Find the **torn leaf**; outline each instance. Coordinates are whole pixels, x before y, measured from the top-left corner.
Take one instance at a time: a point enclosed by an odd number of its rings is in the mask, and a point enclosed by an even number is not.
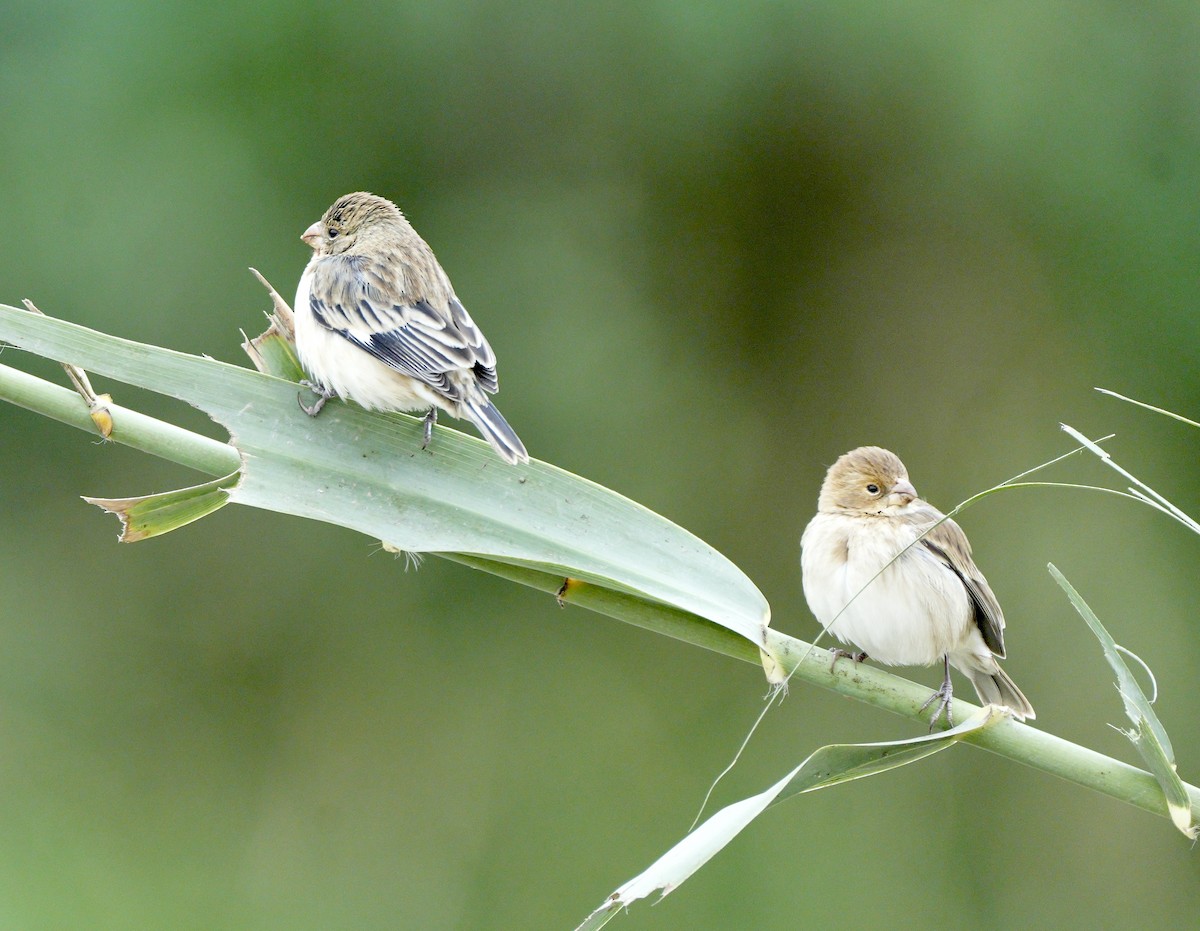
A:
[[[955,728],[942,732],[896,742],[826,746],[819,749],[766,791],[728,806],[713,815],[641,874],[615,890],[576,931],[594,931],[604,925],[619,911],[659,890],[663,898],[684,882],[770,806],[800,794],[876,774],[922,759],[947,748],[965,736],[980,731],[1009,716],[1005,709],[989,705]]]
[[[267,316],[271,324],[266,331],[252,339],[248,338],[243,342],[242,347],[258,371],[297,382],[305,376],[294,349],[294,332],[293,313],[290,307],[267,280],[256,269],[250,268],[251,272],[268,291],[272,299],[273,312]]]
[[[219,509],[229,501],[229,491],[237,485],[241,473],[235,472],[222,478],[188,488],[140,497],[109,499],[84,496],[84,500],[118,516],[122,524],[119,542],[135,542],[162,534],[186,525]]]

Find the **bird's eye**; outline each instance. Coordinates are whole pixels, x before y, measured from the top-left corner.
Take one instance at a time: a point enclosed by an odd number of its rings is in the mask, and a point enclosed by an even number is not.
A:
[[[329,238],[331,239],[335,238],[338,234],[338,230],[336,228],[330,227],[327,232]]]
[[[871,483],[866,486],[866,490],[869,494],[873,495],[877,495],[880,491],[879,486],[873,483]]]

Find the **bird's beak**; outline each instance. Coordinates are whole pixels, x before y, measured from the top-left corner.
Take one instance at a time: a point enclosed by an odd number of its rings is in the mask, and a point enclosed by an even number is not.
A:
[[[324,229],[319,221],[307,228],[300,238],[311,247],[315,249],[319,241],[324,234]]]
[[[918,494],[912,484],[907,480],[902,480],[894,485],[891,491],[891,496],[898,496],[906,504],[918,498]]]

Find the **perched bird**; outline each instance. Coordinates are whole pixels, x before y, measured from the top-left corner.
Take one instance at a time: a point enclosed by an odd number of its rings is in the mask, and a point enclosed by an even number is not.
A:
[[[527,462],[529,457],[519,438],[487,396],[498,391],[495,353],[458,299],[448,278],[429,247],[392,201],[361,191],[341,197],[300,238],[314,250],[300,281],[295,302],[295,338],[298,357],[311,379],[304,383],[320,396],[312,406],[300,406],[313,417],[334,394],[371,410],[400,411],[426,410],[423,448],[428,447],[439,408],[455,417],[469,420],[508,463]]]
[[[939,701],[930,729],[944,713],[952,725],[950,666],[959,669],[971,681],[982,702],[1006,706],[1018,719],[1035,718],[1033,707],[996,661],[1005,656],[1003,637],[1005,621],[996,597],[972,558],[970,545],[960,526],[918,496],[899,457],[883,448],[867,446],[845,453],[829,469],[819,494],[818,511],[801,538],[803,585],[807,601],[816,619],[840,640],[864,652],[853,656],[858,661],[868,655],[887,665],[931,665],[941,660],[946,671],[942,686],[923,707]]]

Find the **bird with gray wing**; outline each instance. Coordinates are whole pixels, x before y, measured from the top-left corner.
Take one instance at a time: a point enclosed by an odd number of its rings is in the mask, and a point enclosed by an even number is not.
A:
[[[844,454],[829,468],[820,492],[817,513],[802,534],[803,589],[814,616],[838,639],[863,651],[854,658],[869,656],[887,665],[931,665],[941,661],[946,673],[941,687],[925,705],[939,702],[930,727],[944,714],[952,724],[950,667],[958,668],[971,681],[982,702],[1005,706],[1020,720],[1035,718],[1034,709],[996,660],[1005,656],[1003,637],[1006,622],[996,597],[972,558],[971,546],[959,525],[919,497],[900,458],[886,449],[868,446]]]
[[[369,193],[357,192],[340,197],[301,237],[314,251],[300,281],[294,306],[296,350],[318,400],[303,410],[315,417],[330,396],[353,401],[372,411],[426,411],[422,449],[429,445],[439,409],[472,423],[503,459],[512,464],[529,461],[525,447],[488,396],[497,392],[496,355],[459,300],[432,251],[393,202]]]

